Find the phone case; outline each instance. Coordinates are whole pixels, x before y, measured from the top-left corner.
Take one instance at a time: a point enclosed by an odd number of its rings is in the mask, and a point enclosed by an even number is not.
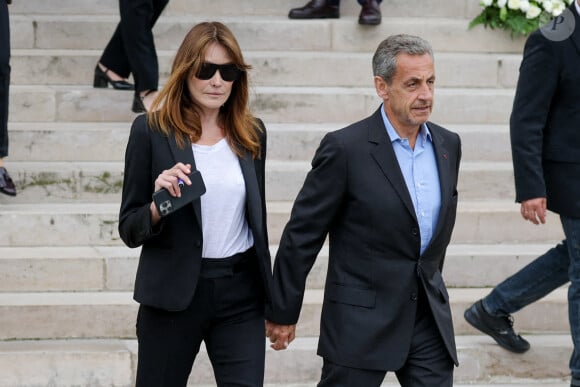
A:
[[[178,210],[187,204],[198,198],[207,191],[200,172],[196,170],[189,175],[192,184],[190,185],[183,184],[181,188],[181,197],[174,197],[165,189],[161,189],[153,194],[153,199],[156,207],[161,217],[165,217]]]

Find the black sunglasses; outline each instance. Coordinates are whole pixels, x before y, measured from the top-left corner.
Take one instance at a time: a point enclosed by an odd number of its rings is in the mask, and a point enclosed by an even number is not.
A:
[[[238,79],[242,72],[235,64],[224,64],[220,65],[206,62],[203,62],[201,67],[196,77],[201,80],[208,80],[212,78],[219,69],[221,78],[225,81],[230,82],[236,81]]]

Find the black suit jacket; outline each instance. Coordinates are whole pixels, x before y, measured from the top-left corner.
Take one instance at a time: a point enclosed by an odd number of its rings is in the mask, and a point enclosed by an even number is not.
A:
[[[271,321],[283,324],[297,323],[303,299],[306,278],[327,235],[329,239],[329,260],[324,296],[318,354],[337,364],[363,369],[395,370],[401,367],[406,359],[413,331],[419,286],[424,286],[436,322],[449,354],[457,364],[457,359],[448,293],[440,273],[456,216],[457,196],[456,188],[460,159],[460,140],[458,135],[432,123],[428,123],[433,140],[441,186],[441,208],[437,226],[429,247],[421,256],[419,226],[410,196],[379,110],[371,116],[339,131],[329,133],[323,138],[312,162],[312,167],[296,200],[281,240],[275,263],[273,288],[276,306],[266,314]]]
[[[573,17],[575,21],[575,29],[566,40],[557,41],[545,36],[540,29],[531,34],[525,45],[510,124],[511,139],[516,191],[516,201],[520,202],[529,199],[546,196],[549,210],[571,217],[580,217],[580,18],[573,3],[569,9],[571,13],[564,13],[564,17]],[[569,20],[549,26],[558,29],[566,28],[571,24]],[[561,31],[556,30],[552,32],[562,35]]]
[[[155,180],[162,171],[170,168],[178,162],[189,163],[195,171],[195,163],[191,146],[180,149],[177,145],[174,137],[167,137],[148,126],[145,115],[140,115],[133,123],[126,151],[123,192],[120,213],[119,234],[128,247],[142,247],[135,283],[134,298],[139,303],[167,310],[184,310],[191,303],[196,287],[200,270],[203,239],[201,224],[201,205],[199,199],[161,220],[157,225],[152,226],[149,206],[152,200]],[[246,217],[253,234],[254,242],[267,298],[270,299],[271,264],[266,225],[265,192],[265,175],[266,135],[264,130],[262,138],[262,158],[253,160],[250,153],[239,159],[246,186]],[[264,129],[262,122],[258,120],[257,125]]]

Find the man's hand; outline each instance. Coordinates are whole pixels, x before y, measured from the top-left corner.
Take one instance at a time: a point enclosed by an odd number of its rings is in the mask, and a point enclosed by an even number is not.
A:
[[[287,348],[289,344],[293,341],[295,337],[295,333],[296,325],[283,325],[277,324],[266,320],[266,335],[270,340],[271,344],[271,348],[275,350],[283,350]]]
[[[535,198],[521,202],[521,214],[524,219],[529,221],[537,225],[541,223],[545,225],[546,209],[546,198]]]

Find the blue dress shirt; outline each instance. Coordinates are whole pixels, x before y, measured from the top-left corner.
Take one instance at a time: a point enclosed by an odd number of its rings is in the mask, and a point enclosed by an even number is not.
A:
[[[422,124],[413,150],[410,146],[408,139],[400,137],[390,122],[382,105],[381,111],[386,130],[389,136],[414,207],[420,230],[421,241],[420,254],[424,252],[431,240],[436,227],[441,205],[441,196],[439,178],[434,149],[430,132],[426,124]]]

